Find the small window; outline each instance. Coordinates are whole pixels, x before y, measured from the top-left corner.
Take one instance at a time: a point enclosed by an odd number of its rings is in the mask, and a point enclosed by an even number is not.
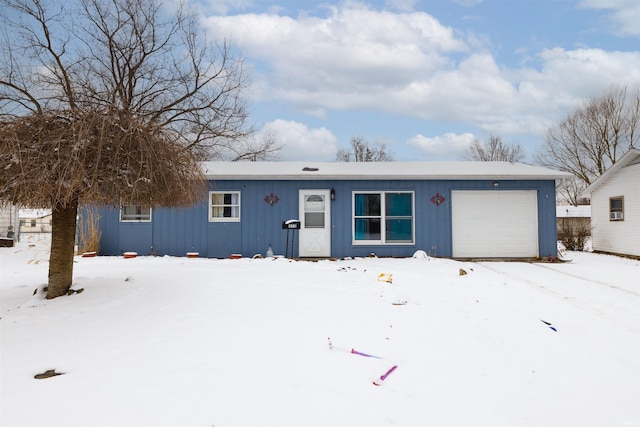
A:
[[[125,205],[121,206],[120,215],[120,222],[151,222],[151,207],[144,207],[136,205]]]
[[[609,208],[610,214],[610,221],[620,221],[624,220],[624,197],[614,197],[609,199],[610,209]]]
[[[305,217],[304,226],[306,228],[325,228],[325,200],[323,195],[306,195],[304,203],[304,219]]]
[[[210,192],[210,209],[209,222],[236,222],[240,221],[240,192]]]
[[[353,238],[354,244],[412,244],[414,240],[414,208],[412,192],[371,192],[369,193],[354,193],[353,206]]]

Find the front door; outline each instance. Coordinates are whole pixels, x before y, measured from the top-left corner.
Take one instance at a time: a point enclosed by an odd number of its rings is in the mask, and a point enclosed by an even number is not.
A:
[[[329,257],[331,253],[330,198],[330,190],[299,190],[300,215],[301,227],[299,233],[299,257]]]

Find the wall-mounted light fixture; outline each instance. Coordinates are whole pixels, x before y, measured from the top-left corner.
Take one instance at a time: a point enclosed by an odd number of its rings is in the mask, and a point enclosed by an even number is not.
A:
[[[335,200],[335,189],[332,188],[330,191],[330,198],[331,200]]]
[[[496,181],[492,183],[493,187],[497,187],[495,188],[499,187],[500,183],[499,185],[499,182]]]

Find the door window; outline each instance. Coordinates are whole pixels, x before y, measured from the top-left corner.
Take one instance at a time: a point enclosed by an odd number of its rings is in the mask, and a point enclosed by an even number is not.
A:
[[[304,213],[305,219],[304,224],[305,228],[324,228],[325,224],[325,197],[322,195],[306,195],[304,202]]]

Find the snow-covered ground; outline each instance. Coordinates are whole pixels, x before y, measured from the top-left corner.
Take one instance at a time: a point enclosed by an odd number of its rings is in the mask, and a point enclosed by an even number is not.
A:
[[[14,248],[0,248],[0,426],[332,426],[407,425],[434,426],[640,426],[640,261],[589,253],[569,253],[572,263],[464,262],[436,258],[380,259],[374,258],[311,262],[270,259],[211,260],[164,257],[114,257],[76,258],[74,288],[84,292],[47,301],[39,291],[47,281],[48,241],[23,241]],[[33,376],[52,369],[65,375],[36,380]],[[396,364],[398,368],[378,387],[372,383]],[[351,353],[351,349],[380,357],[367,357]],[[391,283],[381,280],[393,275]]]

